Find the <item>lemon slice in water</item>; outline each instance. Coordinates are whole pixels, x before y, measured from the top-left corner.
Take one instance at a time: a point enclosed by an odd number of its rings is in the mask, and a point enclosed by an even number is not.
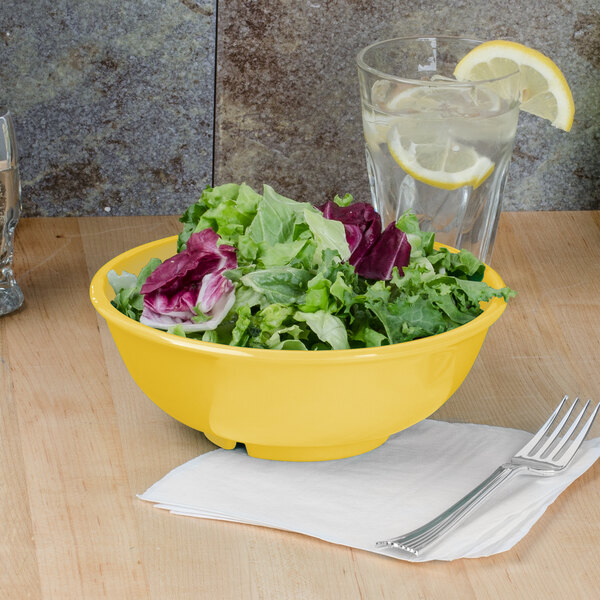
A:
[[[500,98],[492,91],[476,86],[457,86],[453,89],[432,84],[417,86],[404,90],[390,101],[387,108],[398,115],[388,134],[387,142],[391,155],[407,174],[418,180],[434,187],[452,190],[467,186],[477,187],[493,172],[494,164],[489,158],[481,155],[469,141],[473,136],[473,128],[468,128],[467,124],[473,116],[478,124],[483,122],[479,117],[497,113],[500,107]]]
[[[519,69],[521,76],[521,109],[550,121],[553,126],[566,131],[571,129],[575,110],[572,94],[564,75],[552,60],[540,52],[518,43],[502,40],[498,40],[483,43],[476,47],[460,60],[455,69],[454,74],[457,79],[463,81],[474,81],[491,79],[504,76]]]
[[[432,113],[441,116],[446,114],[455,117],[481,116],[499,111],[501,101],[500,97],[492,91],[480,86],[470,86],[452,88],[433,85],[416,86],[406,89],[389,100],[386,106],[386,111],[408,115],[417,112],[422,115],[426,113]],[[455,84],[456,80],[448,79]]]
[[[388,139],[388,145],[391,155],[407,174],[418,180],[435,187],[452,190],[465,186],[477,187],[491,174],[494,168],[494,163],[488,158],[479,154],[474,148],[459,142],[448,136],[441,137],[433,132],[421,131],[413,131],[408,134],[399,127],[394,127],[390,132]]]

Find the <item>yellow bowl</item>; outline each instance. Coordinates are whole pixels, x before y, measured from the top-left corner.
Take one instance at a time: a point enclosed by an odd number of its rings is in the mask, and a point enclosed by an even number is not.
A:
[[[140,324],[117,311],[110,303],[114,293],[107,279],[108,270],[138,272],[153,256],[163,260],[175,254],[177,237],[173,236],[134,248],[116,257],[98,270],[91,282],[90,295],[93,305],[106,321],[127,369],[142,391],[163,410],[175,419],[202,432],[218,446],[229,449],[242,442],[251,456],[279,460],[306,461],[337,459],[366,452],[382,444],[390,435],[423,420],[445,403],[461,384],[475,361],[488,329],[501,315],[507,303],[497,297],[485,305],[483,313],[470,322],[453,330],[427,338],[375,348],[307,352],[303,351],[243,348],[187,339]],[[494,288],[505,285],[499,275],[487,266],[484,280]]]

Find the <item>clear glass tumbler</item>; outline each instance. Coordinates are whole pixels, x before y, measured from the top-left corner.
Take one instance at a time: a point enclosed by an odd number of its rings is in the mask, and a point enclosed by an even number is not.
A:
[[[21,212],[21,191],[17,160],[17,151],[13,123],[9,112],[0,108],[0,315],[8,314],[21,306],[23,302],[23,294],[16,281],[13,272],[14,232]]]
[[[470,251],[486,263],[490,262],[502,205],[502,196],[514,142],[519,110],[519,70],[500,78],[486,79],[484,72],[480,81],[458,81],[452,76],[456,65],[480,41],[449,37],[410,37],[380,41],[361,50],[357,57],[367,164],[373,204],[386,226],[411,208],[417,214],[423,230],[435,231],[437,241]]]

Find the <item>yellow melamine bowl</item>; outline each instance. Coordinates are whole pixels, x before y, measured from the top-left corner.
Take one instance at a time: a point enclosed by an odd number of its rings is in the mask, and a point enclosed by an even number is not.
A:
[[[489,302],[481,315],[470,322],[453,330],[427,338],[376,348],[306,352],[302,351],[242,348],[187,339],[148,327],[125,316],[110,304],[114,294],[107,278],[108,270],[137,272],[153,257],[165,259],[175,254],[177,237],[173,236],[134,248],[116,257],[98,270],[91,282],[90,295],[94,307],[106,321],[126,367],[142,391],[165,412],[186,425],[203,432],[215,444],[230,450],[238,442],[244,443],[250,455],[266,459],[301,461],[338,459],[366,452],[380,445],[392,434],[407,428],[429,416],[448,400],[464,380],[477,356],[489,327],[500,317],[506,306],[504,300],[496,298]],[[497,289],[504,285],[499,275],[487,266],[484,281]]]

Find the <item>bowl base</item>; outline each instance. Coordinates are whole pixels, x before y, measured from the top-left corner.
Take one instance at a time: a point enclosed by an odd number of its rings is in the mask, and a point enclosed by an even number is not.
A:
[[[214,444],[224,449],[232,449],[236,447],[236,442],[232,440],[221,437],[211,432],[203,431],[205,437]]]
[[[300,462],[333,460],[350,457],[365,453],[378,447],[386,441],[387,437],[363,441],[343,445],[327,446],[303,447],[272,446],[244,443],[248,455],[257,458],[271,460]],[[213,443],[225,449],[232,449],[236,446],[236,442],[218,436],[211,432],[205,432],[205,436]]]

